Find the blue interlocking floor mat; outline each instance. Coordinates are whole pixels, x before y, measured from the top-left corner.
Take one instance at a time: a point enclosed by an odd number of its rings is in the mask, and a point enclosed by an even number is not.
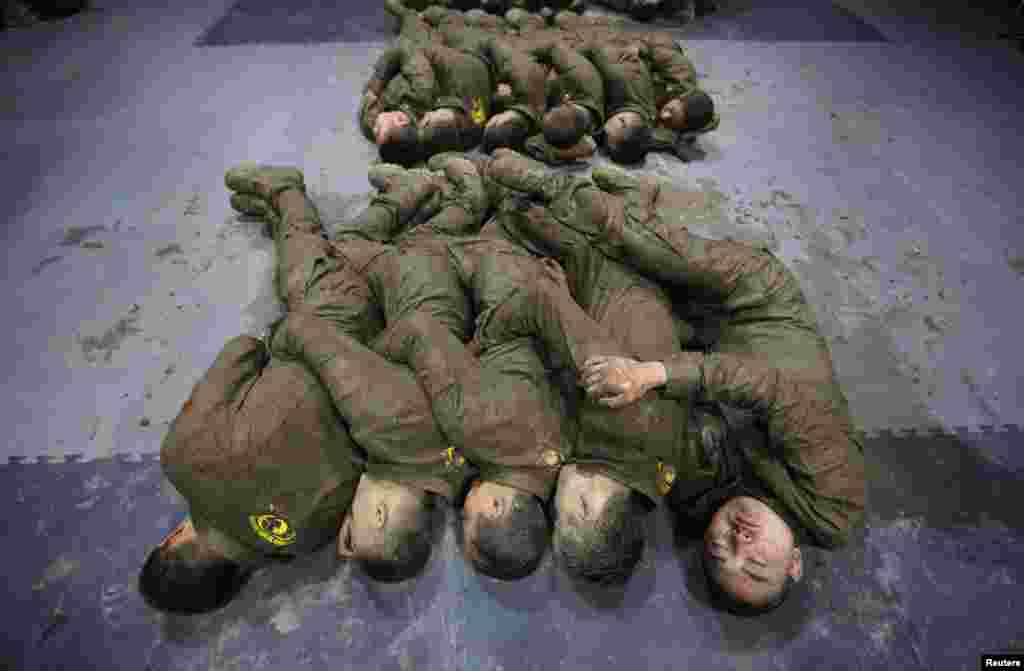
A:
[[[235,601],[218,613],[193,617],[166,616],[147,608],[136,590],[136,575],[148,551],[183,515],[182,501],[166,482],[154,457],[59,463],[13,463],[0,467],[0,499],[5,556],[0,658],[12,669],[129,669],[156,671],[184,669],[347,669],[504,670],[697,668],[704,669],[974,669],[982,652],[1024,650],[1024,607],[1024,495],[1018,430],[978,435],[882,435],[866,441],[871,473],[869,522],[864,535],[838,553],[807,550],[805,579],[788,602],[770,616],[748,620],[712,611],[694,562],[696,542],[675,533],[663,511],[652,512],[646,558],[624,590],[593,592],[572,585],[549,557],[535,575],[513,584],[478,577],[460,557],[453,512],[438,526],[439,542],[425,574],[400,586],[375,585],[351,564],[335,560],[332,550],[258,572]]]
[[[240,0],[196,41],[196,46],[223,46],[258,43],[298,43],[302,44],[332,42],[353,43],[387,40],[393,37],[397,21],[384,11],[383,0],[365,0],[361,2],[331,2],[320,0],[298,0],[291,2],[274,2],[270,0]],[[847,10],[827,2],[811,0],[766,0],[720,10],[679,29],[688,37],[745,41],[886,41],[879,31]],[[670,24],[637,25],[641,27],[665,27]]]

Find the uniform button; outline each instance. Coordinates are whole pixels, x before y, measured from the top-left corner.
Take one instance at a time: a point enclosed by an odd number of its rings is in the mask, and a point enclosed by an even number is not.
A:
[[[459,466],[463,466],[464,465],[466,461],[464,457],[465,456],[459,455],[456,460],[456,464]]]
[[[545,464],[550,467],[557,466],[561,461],[561,457],[556,450],[546,450],[543,455],[543,459]]]

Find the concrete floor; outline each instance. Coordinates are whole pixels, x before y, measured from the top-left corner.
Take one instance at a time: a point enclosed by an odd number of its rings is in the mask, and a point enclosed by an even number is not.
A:
[[[360,88],[384,42],[195,47],[196,40],[223,16],[232,3],[95,1],[99,9],[56,23],[0,33],[3,152],[0,167],[12,205],[1,232],[7,248],[2,298],[9,326],[1,331],[0,402],[10,410],[0,470],[19,493],[35,478],[58,488],[64,462],[88,484],[113,456],[149,463],[147,479],[160,485],[153,461],[167,425],[226,339],[243,332],[256,334],[281,311],[270,286],[274,251],[257,224],[239,222],[230,210],[222,172],[243,159],[298,165],[329,224],[353,216],[367,201],[366,169],[376,153],[357,131],[355,112]],[[685,44],[722,112],[721,129],[701,140],[707,159],[689,164],[653,154],[642,169],[706,193],[701,232],[767,242],[799,273],[832,345],[835,362],[859,425],[873,437],[892,429],[939,430],[960,438],[935,452],[936,463],[970,457],[977,473],[998,472],[1013,492],[1024,469],[1017,425],[1024,423],[1024,388],[1019,343],[1024,287],[1024,225],[1019,167],[1023,150],[1024,57],[1008,43],[982,40],[996,29],[991,20],[967,14],[959,31],[948,18],[882,2],[845,0],[841,4],[876,29],[889,42],[689,40]],[[879,558],[874,582],[905,580],[908,594],[917,583],[882,560],[907,553],[929,532],[927,496],[895,501],[868,532]],[[963,490],[963,507],[1003,525],[978,525],[1010,544],[1003,555],[1018,558],[1024,523],[999,516],[1000,497]],[[58,583],[68,565],[58,545],[74,542],[73,528],[58,539],[36,525],[34,537],[50,536],[31,575]],[[127,571],[171,523],[169,507],[160,517],[123,521],[141,536]],[[986,644],[1019,644],[1024,635],[1002,603]],[[982,574],[1024,606],[1017,580],[1024,567],[1017,559],[1004,570]],[[924,636],[911,646],[919,669],[946,658],[939,638]],[[431,668],[520,668],[501,655],[476,664],[433,656]],[[768,668],[775,650],[762,659],[722,652],[735,668]],[[877,473],[901,488],[918,473],[890,464]],[[959,573],[954,591],[971,592],[980,577]],[[55,466],[53,474],[23,469],[23,463]],[[794,664],[813,659],[794,647],[787,652]],[[877,668],[862,658],[860,667],[825,664],[814,668]]]

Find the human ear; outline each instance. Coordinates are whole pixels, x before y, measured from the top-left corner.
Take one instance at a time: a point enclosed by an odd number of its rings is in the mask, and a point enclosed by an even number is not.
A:
[[[788,575],[792,577],[794,581],[798,582],[802,579],[803,571],[802,553],[798,547],[795,547],[791,556],[790,565],[787,571]]]
[[[337,545],[337,556],[341,559],[352,559],[356,556],[352,543],[351,535],[352,519],[351,509],[346,515],[344,519],[339,533]]]

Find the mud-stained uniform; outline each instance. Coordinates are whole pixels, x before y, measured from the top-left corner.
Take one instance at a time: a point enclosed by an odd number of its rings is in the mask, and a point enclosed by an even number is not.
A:
[[[490,116],[494,87],[489,66],[481,58],[470,53],[445,46],[435,30],[416,16],[403,18],[402,33],[396,45],[386,50],[376,62],[366,90],[381,90],[376,99],[364,92],[359,111],[361,129],[369,139],[373,139],[373,126],[379,113],[391,111],[404,111],[415,124],[428,112],[438,108],[457,108],[480,127]]]
[[[517,225],[535,229],[565,227],[579,233],[605,255],[629,265],[679,296],[673,303],[700,302],[716,307],[722,320],[716,338],[704,352],[680,352],[662,359],[669,377],[664,396],[703,402],[715,402],[755,412],[769,439],[743,455],[762,492],[759,497],[792,524],[810,542],[829,548],[845,544],[851,529],[864,519],[865,481],[863,449],[851,419],[848,404],[836,380],[827,343],[818,331],[815,316],[795,277],[771,252],[739,243],[704,239],[688,233],[687,224],[695,195],[667,188],[650,178],[636,178],[620,169],[598,169],[592,175],[596,188],[580,187],[578,180],[552,184],[548,171],[522,169],[522,163],[509,162],[503,166],[494,162],[487,176],[543,199],[547,206],[531,218],[529,208],[518,208]],[[694,477],[694,481],[676,485],[690,494],[677,503],[686,506],[724,486],[734,473],[722,473],[723,461],[706,460],[707,468],[679,472],[683,478]]]
[[[363,468],[357,463],[358,451],[325,388],[304,364],[271,356],[262,341],[242,335],[229,341],[197,384],[162,441],[160,459],[163,472],[186,501],[196,530],[215,528],[231,541],[229,555],[237,561],[258,563],[275,556],[287,557],[312,552],[335,538],[349,506]]]
[[[362,344],[384,328],[384,314],[366,274],[324,237],[320,220],[300,181],[297,194],[279,214],[274,230],[279,261],[274,284],[290,312],[290,330],[301,334],[306,350],[272,337],[269,348],[256,339],[243,337],[232,340],[194,389],[164,441],[160,457],[166,474],[187,500],[197,527],[213,526],[239,545],[232,553],[246,559],[308,551],[330,540],[337,532],[362,471],[455,498],[473,473],[439,431],[429,404],[411,369],[389,362]],[[437,190],[402,188],[380,194],[356,223],[376,235],[399,234],[422,203],[437,199]],[[419,283],[410,288],[407,303],[430,303],[431,290]]]

